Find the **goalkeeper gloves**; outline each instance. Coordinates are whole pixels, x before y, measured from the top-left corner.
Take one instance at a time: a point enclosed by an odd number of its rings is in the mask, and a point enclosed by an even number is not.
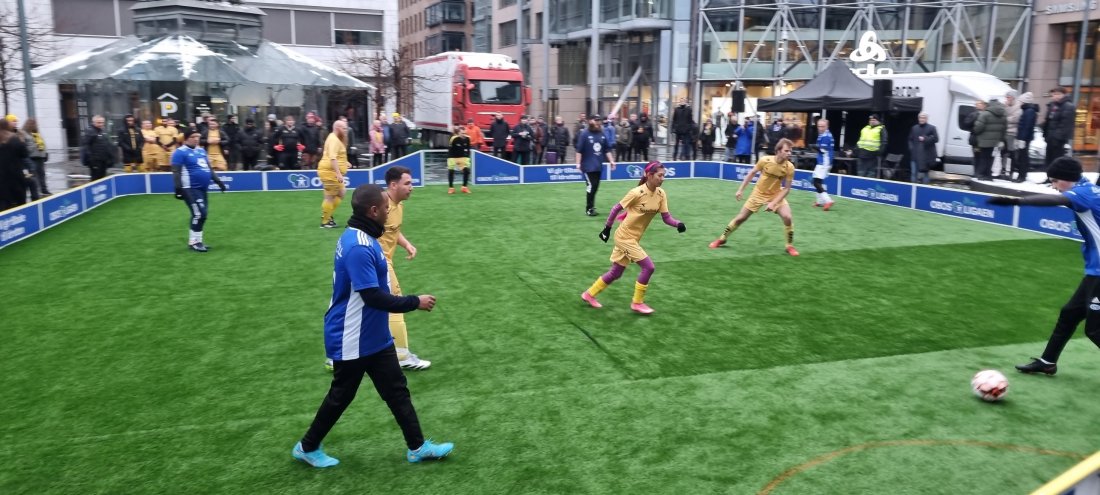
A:
[[[1016,205],[1020,204],[1019,198],[1015,197],[1003,196],[994,196],[987,199],[987,204],[998,205]]]
[[[297,148],[297,151],[301,152],[305,150],[305,146],[302,144],[298,144],[296,148]]]
[[[599,237],[602,241],[606,243],[609,240],[611,232],[611,227],[606,227],[600,232]]]
[[[272,148],[279,152],[283,152],[285,150],[285,146],[281,144],[277,144]]]
[[[677,224],[676,228],[678,233],[682,233],[686,231],[686,228],[685,223],[681,222]]]

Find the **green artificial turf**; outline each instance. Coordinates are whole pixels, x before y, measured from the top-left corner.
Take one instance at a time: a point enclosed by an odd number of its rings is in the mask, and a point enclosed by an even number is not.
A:
[[[185,250],[187,212],[169,196],[124,197],[0,252],[3,281],[0,428],[0,493],[762,493],[1027,493],[1100,446],[1093,416],[1100,405],[1100,353],[1083,337],[1070,342],[1055,378],[1009,373],[1010,393],[1002,404],[982,404],[969,391],[969,377],[983,367],[1003,370],[1040,352],[1060,306],[1081,279],[1081,260],[1077,243],[964,220],[841,199],[830,213],[811,207],[812,194],[792,192],[798,259],[784,255],[782,223],[772,213],[753,216],[721,250],[706,248],[737,210],[730,182],[677,180],[666,182],[671,212],[689,226],[683,235],[655,220],[642,242],[657,266],[646,300],[658,313],[644,318],[628,310],[637,266],[600,296],[604,309],[591,309],[578,297],[609,265],[610,246],[596,239],[604,219],[583,217],[583,185],[475,187],[474,194],[449,196],[439,187],[417,188],[406,208],[404,232],[420,251],[416,260],[395,262],[405,292],[437,295],[436,311],[407,315],[411,347],[434,366],[407,376],[426,435],[457,443],[454,455],[443,462],[409,466],[397,426],[369,384],[326,441],[326,450],[343,461],[336,469],[318,471],[290,460],[289,451],[307,427],[326,389],[320,322],[330,297],[332,248],[339,231],[318,229],[319,192],[212,194],[205,256]],[[602,213],[633,184],[605,183],[599,197]],[[345,203],[336,216],[342,224],[351,210]]]

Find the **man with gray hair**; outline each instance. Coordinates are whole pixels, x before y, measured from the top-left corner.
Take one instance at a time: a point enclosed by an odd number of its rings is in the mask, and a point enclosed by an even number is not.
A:
[[[1001,148],[1001,163],[1000,178],[1004,180],[1011,180],[1011,175],[1014,170],[1018,174],[1021,163],[1018,163],[1015,158],[1015,141],[1017,138],[1017,128],[1022,112],[1022,108],[1021,103],[1018,99],[1019,93],[1014,90],[1009,90],[1005,96],[1005,102],[1007,123],[1006,136],[1004,144]]]
[[[918,123],[911,128],[908,138],[908,145],[911,159],[910,168],[910,182],[930,183],[929,173],[936,160],[936,144],[939,139],[936,127],[928,122],[928,114],[922,111],[918,116]]]

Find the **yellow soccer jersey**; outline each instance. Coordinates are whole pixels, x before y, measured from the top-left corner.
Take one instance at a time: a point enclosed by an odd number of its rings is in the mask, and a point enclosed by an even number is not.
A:
[[[391,198],[389,201],[388,215],[383,234],[379,240],[384,253],[387,259],[391,260],[397,245],[403,220],[403,203],[395,203]]]
[[[753,190],[752,195],[757,197],[770,199],[775,197],[782,190],[782,180],[793,180],[795,172],[795,166],[789,160],[782,164],[777,164],[774,156],[767,156],[760,159],[757,165],[760,169],[760,176]]]
[[[652,191],[644,184],[630,190],[627,194],[619,203],[627,211],[627,215],[615,232],[615,239],[619,241],[639,241],[655,214],[668,212],[667,198],[663,189],[659,187]]]
[[[153,129],[157,136],[157,144],[164,146],[169,146],[173,147],[178,145],[179,131],[175,128],[161,125]]]
[[[337,137],[335,133],[330,133],[326,139],[324,144],[322,157],[317,166],[319,176],[333,176],[331,165],[331,160],[335,158],[341,174],[345,174],[349,166],[347,155],[347,148],[341,140]]]

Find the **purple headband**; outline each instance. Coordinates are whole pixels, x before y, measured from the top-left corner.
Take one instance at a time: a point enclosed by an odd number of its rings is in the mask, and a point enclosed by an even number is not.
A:
[[[645,174],[648,175],[656,172],[657,169],[663,167],[662,163],[658,161],[652,161],[647,164],[645,168]]]

